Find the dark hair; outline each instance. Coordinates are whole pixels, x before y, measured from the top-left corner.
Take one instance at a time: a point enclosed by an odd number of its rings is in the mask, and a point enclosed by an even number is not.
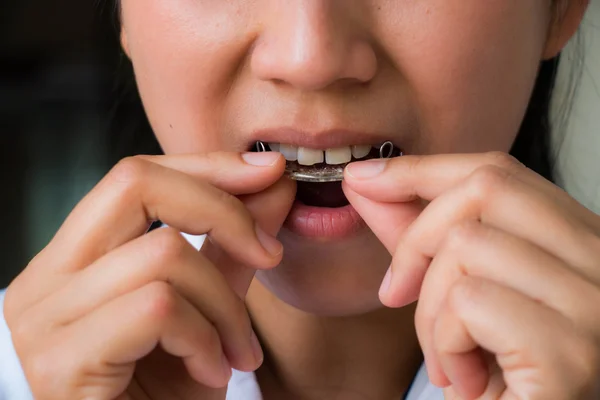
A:
[[[530,102],[518,134],[510,152],[516,158],[525,165],[549,180],[553,181],[553,169],[551,153],[551,139],[550,106],[560,60],[561,56],[542,62]],[[112,146],[115,150],[116,159],[135,154],[160,154],[161,150],[146,117],[133,75],[133,69],[127,57],[122,55],[120,61],[117,88],[117,99],[113,112],[113,133]],[[119,26],[117,4],[111,2],[111,13],[114,17],[113,22],[117,31]]]
[[[547,179],[553,182],[553,164],[551,154],[551,133],[550,114],[551,102],[560,61],[560,56],[542,63],[527,111],[510,153],[522,163]]]

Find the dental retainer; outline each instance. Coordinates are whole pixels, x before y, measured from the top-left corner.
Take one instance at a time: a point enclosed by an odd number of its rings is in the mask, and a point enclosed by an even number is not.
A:
[[[330,182],[338,182],[343,180],[345,166],[349,163],[337,165],[322,164],[309,166],[301,165],[296,161],[287,161],[285,173],[289,177],[294,180],[305,182],[321,183]],[[386,141],[379,147],[379,158],[391,158],[395,156],[403,156],[403,153],[397,149],[391,141]],[[263,142],[257,141],[255,147],[256,152],[264,152],[269,151]]]

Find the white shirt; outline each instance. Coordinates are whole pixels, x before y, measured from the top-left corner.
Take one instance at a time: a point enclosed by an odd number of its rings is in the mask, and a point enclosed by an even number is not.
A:
[[[3,313],[4,291],[0,291],[0,400],[33,400],[29,387],[13,345],[10,332],[6,324]],[[228,389],[226,400],[262,400],[262,396],[254,374],[234,370]],[[421,367],[405,400],[444,400],[442,390],[432,385],[429,381],[425,367]],[[203,237],[183,235],[197,248],[202,247]]]

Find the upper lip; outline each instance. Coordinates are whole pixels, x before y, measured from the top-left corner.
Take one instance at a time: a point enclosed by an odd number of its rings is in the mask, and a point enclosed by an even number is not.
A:
[[[251,135],[251,142],[247,144],[249,148],[258,141],[276,143],[282,143],[300,147],[319,149],[326,149],[342,147],[354,145],[375,145],[390,141],[399,148],[401,146],[391,134],[361,132],[343,129],[332,129],[313,132],[286,127],[260,130],[255,132]]]

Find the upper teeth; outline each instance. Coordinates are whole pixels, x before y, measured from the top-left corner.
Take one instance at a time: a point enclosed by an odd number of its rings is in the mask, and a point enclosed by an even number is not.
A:
[[[342,147],[331,149],[327,149],[325,152],[325,159],[327,164],[335,165],[347,163],[351,161],[352,157],[352,152],[350,146]]]
[[[322,150],[299,147],[297,150],[297,155],[298,163],[302,165],[312,165],[322,163],[324,162],[324,153]],[[329,152],[326,156],[329,157]]]
[[[356,146],[352,146],[352,155],[357,159],[363,158],[367,156],[370,152],[371,150],[371,146],[367,145],[354,145]]]
[[[292,146],[293,145],[280,144],[279,148],[279,152],[281,152],[287,161],[296,161],[298,158],[298,147]]]
[[[300,165],[304,165],[308,166],[325,162],[331,165],[336,165],[348,163],[354,158],[358,159],[366,157],[371,152],[371,145],[361,145],[347,146],[323,150],[301,147],[285,144],[269,143],[269,146],[272,151],[278,151],[282,153],[286,160],[291,161],[297,161]]]

